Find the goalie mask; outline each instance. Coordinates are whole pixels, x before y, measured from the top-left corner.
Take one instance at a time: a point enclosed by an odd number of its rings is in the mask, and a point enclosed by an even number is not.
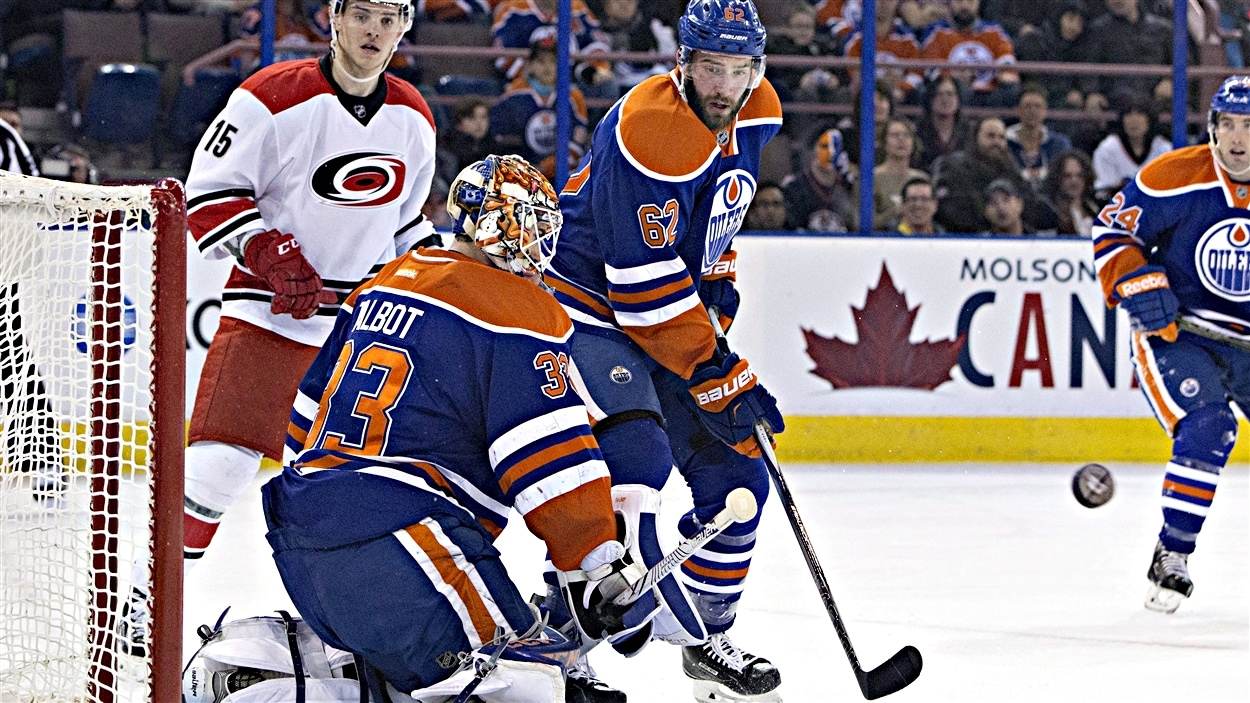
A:
[[[554,251],[562,224],[557,196],[552,186],[539,171],[518,155],[498,156],[492,155],[463,169],[451,186],[447,201],[447,210],[454,223],[453,231],[473,238],[478,247],[504,269],[523,276],[539,275],[545,270]]]

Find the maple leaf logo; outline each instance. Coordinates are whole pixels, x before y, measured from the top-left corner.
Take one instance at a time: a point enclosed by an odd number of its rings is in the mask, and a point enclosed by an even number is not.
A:
[[[901,387],[931,390],[952,379],[950,371],[956,365],[965,340],[964,334],[953,340],[929,341],[913,344],[908,341],[920,304],[909,310],[903,292],[896,289],[887,267],[883,264],[877,287],[868,290],[863,309],[852,308],[859,342],[854,344],[835,338],[826,338],[807,328],[801,328],[807,343],[806,353],[817,364],[812,373],[830,382],[835,389],[862,387]]]

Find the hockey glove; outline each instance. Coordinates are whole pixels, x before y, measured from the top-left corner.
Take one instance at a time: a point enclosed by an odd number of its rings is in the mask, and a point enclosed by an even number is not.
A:
[[[699,288],[699,296],[707,309],[716,308],[720,324],[723,331],[727,331],[735,318],[739,307],[740,297],[731,278],[718,278],[717,279],[701,281]]]
[[[1133,330],[1148,335],[1157,335],[1169,342],[1175,341],[1178,333],[1175,318],[1179,309],[1178,300],[1172,291],[1164,267],[1147,265],[1139,268],[1119,278],[1114,285],[1113,299],[1127,312]]]
[[[758,420],[764,420],[774,434],[784,431],[784,421],[777,407],[776,399],[760,384],[747,362],[731,352],[718,364],[712,360],[697,369],[688,382],[689,391],[697,406],[704,426],[711,434],[742,454],[755,459],[762,455],[754,435],[754,426]]]
[[[645,577],[646,569],[635,561],[620,542],[613,540],[602,543],[582,560],[580,570],[557,572],[561,590],[578,631],[586,642],[622,640],[648,626],[659,610],[660,605],[650,590],[628,605],[616,605],[612,600]]]
[[[292,234],[283,234],[276,230],[269,230],[256,235],[248,242],[244,251],[244,265],[273,289],[274,296],[271,306],[271,314],[289,314],[296,319],[306,319],[312,316],[321,304],[333,304],[337,299],[332,291],[324,290],[321,278],[303,255],[298,242]]]

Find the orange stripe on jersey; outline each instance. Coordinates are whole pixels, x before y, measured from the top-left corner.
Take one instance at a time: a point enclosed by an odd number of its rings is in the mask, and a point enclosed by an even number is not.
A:
[[[414,292],[440,301],[486,323],[497,326],[523,329],[558,338],[570,333],[572,323],[555,299],[532,282],[453,251],[443,250],[422,250],[418,255],[401,257],[366,285],[380,285]]]
[[[674,73],[650,77],[631,90],[621,103],[618,129],[623,147],[633,159],[647,169],[664,176],[676,178],[689,176],[695,173],[707,162],[710,155],[719,150],[715,134],[705,126],[679,94]]]
[[[1165,479],[1163,486],[1163,490],[1173,492],[1204,500],[1209,502],[1213,500],[1215,492],[1212,490],[1199,488],[1175,482],[1171,480]]]
[[[565,571],[579,568],[581,560],[592,550],[604,542],[616,539],[616,524],[611,502],[610,479],[603,476],[543,503],[526,514],[524,518],[530,531],[545,542],[554,567]]]
[[[289,423],[288,425],[287,434],[296,440],[301,446],[305,446],[307,438],[307,432],[294,423]]]
[[[1147,260],[1138,248],[1125,248],[1108,261],[1099,272],[1100,285],[1104,294],[1104,299],[1109,307],[1115,303],[1113,295],[1115,283],[1122,277],[1146,264]]]
[[[482,600],[482,597],[467,574],[457,567],[454,557],[436,538],[429,528],[421,524],[417,524],[404,529],[428,557],[445,583],[454,590],[467,610],[472,624],[482,642],[488,642],[494,638],[496,623]]]
[[[578,287],[566,283],[551,276],[544,279],[545,283],[553,289],[574,299],[590,308],[602,316],[609,319],[615,319],[613,311]]]
[[[449,496],[455,496],[451,485],[438,469],[432,465],[425,462],[415,461],[409,465],[419,469],[430,478],[430,480]]]
[[[641,304],[661,299],[669,295],[682,290],[693,288],[693,283],[688,274],[681,279],[660,287],[634,293],[619,293],[609,289],[608,294],[611,302],[622,304]]]
[[[332,469],[349,462],[352,459],[333,455],[327,454],[310,461],[297,463],[297,467],[301,468],[322,469]]]
[[[1170,438],[1177,424],[1181,418],[1172,413],[1167,404],[1163,379],[1156,376],[1154,368],[1148,363],[1150,359],[1148,352],[1150,348],[1146,335],[1134,332],[1131,343],[1141,386],[1149,398]]]
[[[532,471],[539,469],[562,457],[589,449],[597,448],[597,444],[591,435],[579,435],[563,442],[546,448],[529,456],[510,467],[499,481],[500,488],[507,494],[513,484]]]
[[[1196,145],[1174,150],[1161,155],[1150,162],[1140,171],[1137,177],[1140,184],[1151,190],[1158,191],[1166,191],[1189,187],[1204,183],[1213,183],[1219,180],[1210,148],[1206,145]]]
[[[744,578],[748,575],[749,568],[732,569],[715,569],[702,566],[691,561],[684,562],[683,568],[701,576],[718,579],[739,579]]]
[[[479,523],[492,537],[492,539],[497,539],[504,529],[485,517],[478,516],[477,519]]]
[[[689,379],[696,365],[711,358],[715,349],[715,337],[705,309],[701,304],[659,325],[644,327],[622,327],[623,331],[634,340],[654,359],[666,368],[685,379]]]
[[[584,168],[570,176],[561,194],[569,194],[574,195],[580,192],[582,188],[589,180],[593,158],[592,156],[592,160],[587,162]]]

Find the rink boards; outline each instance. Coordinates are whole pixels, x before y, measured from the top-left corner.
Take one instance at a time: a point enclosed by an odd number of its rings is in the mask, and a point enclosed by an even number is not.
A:
[[[1128,323],[1122,312],[1106,310],[1096,278],[1089,240],[1074,238],[891,237],[743,235],[735,240],[742,308],[728,336],[733,348],[748,359],[778,401],[790,427],[777,444],[783,460],[828,462],[1049,461],[1154,461],[1167,459],[1170,445],[1132,379]],[[216,327],[221,285],[229,271],[229,262],[207,262],[189,250],[187,399],[193,398],[204,353]],[[1242,440],[1233,461],[1250,462],[1250,442]]]

